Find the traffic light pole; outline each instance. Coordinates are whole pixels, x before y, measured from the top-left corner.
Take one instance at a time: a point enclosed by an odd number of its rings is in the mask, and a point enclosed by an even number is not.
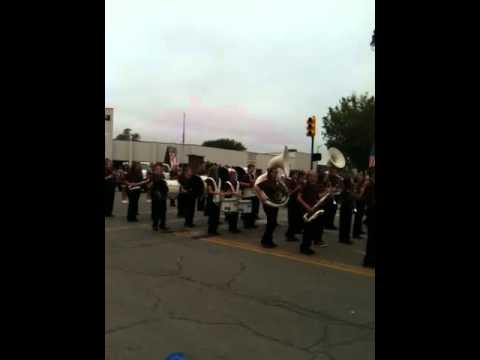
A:
[[[314,146],[314,136],[311,136],[311,164],[310,169],[313,170],[313,162]]]

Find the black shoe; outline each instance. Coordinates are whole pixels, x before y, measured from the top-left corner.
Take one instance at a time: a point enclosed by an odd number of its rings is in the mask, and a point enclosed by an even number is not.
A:
[[[355,244],[350,240],[346,241],[339,241],[340,243],[350,245]]]
[[[262,247],[267,248],[275,248],[278,246],[274,243],[262,243]]]
[[[195,224],[185,224],[185,227],[194,228],[195,226]]]
[[[210,232],[209,231],[208,236],[220,236],[221,234],[217,232]]]
[[[339,229],[335,226],[326,226],[325,229],[330,230],[337,230]]]
[[[299,239],[294,236],[287,236],[286,239],[287,242],[296,242],[300,241]]]
[[[167,226],[163,225],[164,226],[160,226],[159,228],[164,231],[168,231],[169,229]]]
[[[153,231],[159,231],[159,227],[155,225],[153,225],[152,228]]]
[[[232,229],[234,230],[228,230],[232,233],[241,233],[241,231],[237,229]]]
[[[315,251],[311,249],[300,249],[300,253],[307,255],[311,255],[315,254]]]
[[[138,222],[138,219],[127,219],[127,222]]]

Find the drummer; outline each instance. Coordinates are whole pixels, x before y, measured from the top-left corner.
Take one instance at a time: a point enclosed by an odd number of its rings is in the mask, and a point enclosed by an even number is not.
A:
[[[244,229],[252,228],[256,228],[255,222],[256,220],[256,213],[253,209],[255,206],[255,200],[258,209],[258,199],[255,192],[254,188],[255,180],[255,165],[249,164],[247,168],[247,172],[240,178],[240,186],[242,190],[243,200],[250,200],[252,204],[252,211],[249,213],[242,214],[242,218],[244,225]]]
[[[239,184],[236,171],[233,169],[229,169],[229,181],[224,183],[222,181],[222,190],[224,193],[224,199],[231,199],[238,198],[242,197],[239,191]],[[229,225],[229,231],[232,233],[239,233],[240,231],[238,228],[238,220],[239,216],[238,209],[236,207],[234,211],[230,211],[225,213],[225,217]]]

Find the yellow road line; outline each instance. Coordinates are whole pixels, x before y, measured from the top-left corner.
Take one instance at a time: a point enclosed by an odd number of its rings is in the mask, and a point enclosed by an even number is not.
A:
[[[328,268],[335,270],[352,273],[358,275],[369,277],[375,277],[375,271],[369,268],[365,268],[336,262],[316,257],[310,257],[300,256],[278,249],[267,250],[257,245],[241,242],[220,237],[205,237],[206,242],[240,249],[261,254],[279,257],[299,262],[306,264]],[[105,229],[107,231],[114,231],[147,228],[151,226],[147,224],[140,224],[133,226],[117,227]],[[201,234],[193,231],[190,229],[179,229],[170,233],[170,234],[178,236],[193,235],[200,236]]]
[[[279,257],[303,263],[316,266],[324,267],[340,271],[352,273],[358,275],[369,277],[375,277],[375,271],[371,269],[344,264],[322,259],[310,257],[310,258],[292,255],[292,254],[278,249],[266,250],[258,246],[231,240],[226,240],[220,237],[216,237],[212,238],[208,238],[206,242],[236,248],[261,254]]]

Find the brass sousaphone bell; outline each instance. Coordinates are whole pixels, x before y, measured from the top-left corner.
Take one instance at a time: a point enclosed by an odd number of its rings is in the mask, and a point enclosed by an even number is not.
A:
[[[346,160],[344,156],[341,151],[334,147],[332,147],[328,149],[329,159],[327,163],[327,164],[340,169],[345,167],[346,163]]]
[[[272,207],[283,207],[287,205],[289,198],[289,193],[288,188],[285,182],[289,177],[290,172],[289,159],[289,154],[287,146],[285,146],[283,151],[278,155],[272,158],[269,162],[267,168],[270,169],[280,169],[278,176],[276,180],[274,196],[272,198],[268,198],[266,194],[262,192],[262,194],[265,199],[266,204]],[[265,172],[256,179],[255,184],[257,186],[262,182],[267,180],[267,176],[268,172]]]

